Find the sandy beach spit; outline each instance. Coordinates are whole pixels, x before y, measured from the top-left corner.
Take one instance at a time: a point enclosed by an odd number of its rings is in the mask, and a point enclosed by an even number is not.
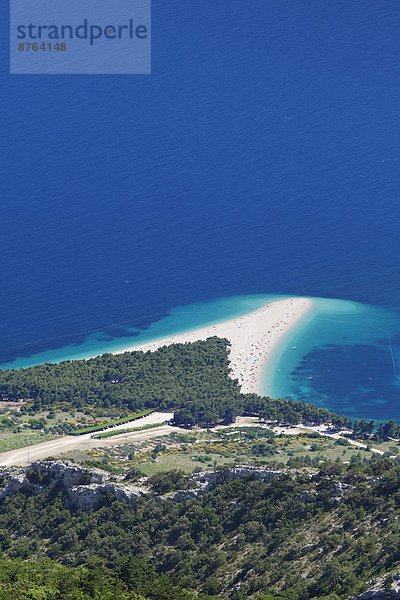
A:
[[[292,297],[272,302],[248,314],[203,328],[137,345],[114,352],[116,354],[131,351],[154,351],[163,346],[179,343],[193,342],[215,336],[228,339],[231,344],[229,357],[231,369],[231,377],[238,380],[243,393],[260,393],[261,374],[265,364],[272,355],[275,346],[295,323],[311,308],[312,302],[309,298]]]

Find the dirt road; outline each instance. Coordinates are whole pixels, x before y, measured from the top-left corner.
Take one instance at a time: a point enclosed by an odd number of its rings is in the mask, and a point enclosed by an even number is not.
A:
[[[25,466],[34,461],[43,460],[51,456],[58,456],[63,453],[73,449],[85,450],[98,447],[108,447],[118,445],[124,442],[133,441],[141,441],[161,436],[168,435],[174,431],[182,432],[181,429],[167,425],[162,426],[148,430],[125,433],[104,439],[95,439],[92,434],[87,434],[79,436],[65,436],[28,447],[21,448],[6,452],[0,453],[0,466]],[[168,420],[172,417],[171,413],[164,413],[156,412],[138,421],[136,421],[118,426],[112,429],[124,429],[142,426],[152,423],[162,423]]]

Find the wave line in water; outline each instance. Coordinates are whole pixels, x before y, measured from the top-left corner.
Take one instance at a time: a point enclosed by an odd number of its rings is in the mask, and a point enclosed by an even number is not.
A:
[[[394,377],[397,377],[396,367],[396,363],[392,345],[391,341],[391,337],[388,331],[386,329],[386,331],[388,338],[388,343],[391,357],[393,365],[393,369]]]

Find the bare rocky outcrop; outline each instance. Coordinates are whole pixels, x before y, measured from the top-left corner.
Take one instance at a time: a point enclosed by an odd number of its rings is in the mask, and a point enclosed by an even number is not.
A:
[[[7,482],[0,494],[0,501],[6,497],[11,496],[21,491],[28,491],[35,495],[39,494],[43,492],[46,486],[45,485],[35,484],[30,481],[29,480],[24,472],[18,472],[17,470],[5,469],[1,469],[3,476],[7,477]]]
[[[131,505],[135,503],[137,499],[147,494],[148,492],[147,488],[141,488],[133,486],[128,486],[109,482],[111,483],[75,486],[68,490],[69,501],[79,510],[89,511],[99,505],[105,494],[111,494],[119,501],[124,501]]]
[[[398,573],[393,576],[393,580],[394,580],[389,589],[384,588],[384,578],[380,578],[379,580],[373,580],[368,583],[374,582],[372,587],[368,590],[353,598],[351,600],[400,600],[400,573]]]
[[[191,499],[196,498],[206,492],[200,489],[190,489],[188,490],[178,490],[175,492],[170,493],[163,496],[159,497],[160,500],[171,500],[179,502],[186,501]]]
[[[237,466],[215,471],[203,471],[192,475],[191,478],[196,484],[196,488],[174,491],[158,498],[161,500],[184,501],[202,496],[213,488],[226,482],[250,476],[255,479],[259,479],[268,482],[277,477],[282,475],[283,471],[265,468],[254,467],[245,465],[241,466]]]
[[[266,468],[241,465],[240,465],[226,469],[214,471],[204,471],[193,475],[193,479],[203,488],[209,489],[225,482],[250,476],[255,479],[263,480],[263,481],[268,482],[277,477],[281,477],[284,471]]]
[[[120,476],[111,475],[98,469],[87,469],[67,461],[37,461],[23,469],[9,468],[0,469],[0,481],[3,481],[3,490],[0,486],[0,501],[7,497],[22,491],[35,495],[43,493],[48,486],[57,486],[64,491],[68,504],[81,510],[90,510],[97,507],[107,494],[111,494],[118,500],[133,504],[141,497],[151,492],[146,486],[146,479],[142,480],[137,485],[130,484]],[[196,485],[190,489],[182,489],[158,497],[159,500],[185,501],[199,497],[221,484],[246,477],[269,482],[284,475],[287,471],[268,468],[243,465],[239,465],[225,469],[205,471],[193,474],[191,478]],[[337,501],[343,501],[348,492],[354,487],[337,481],[333,497]],[[317,496],[317,492],[312,489],[302,491],[298,499],[306,503],[313,502]]]
[[[299,494],[298,498],[301,502],[308,503],[314,502],[317,496],[317,492],[314,490],[305,490]]]
[[[358,596],[351,599],[354,600],[396,600],[400,599],[400,590],[396,588],[392,588],[391,590],[387,591],[383,589],[367,590],[369,591],[364,592]]]
[[[226,482],[250,476],[255,479],[262,480],[268,482],[277,477],[282,476],[283,471],[271,469],[242,465],[215,471],[204,471],[192,475],[192,479],[197,483],[197,489],[182,490],[169,494],[165,498],[170,500],[181,501],[197,497],[204,494],[217,486]]]
[[[48,486],[59,486],[65,492],[69,504],[80,510],[91,510],[100,504],[105,494],[113,494],[117,500],[125,501],[132,505],[140,497],[150,492],[147,488],[124,484],[119,481],[113,481],[109,474],[98,469],[87,470],[72,463],[61,461],[38,461],[21,470],[13,469],[0,469],[0,478],[6,482],[4,487],[0,494],[0,501],[6,497],[11,496],[21,491],[25,491],[35,495],[43,493]]]
[[[340,501],[351,491],[355,488],[355,486],[343,483],[339,481],[340,482],[336,482],[335,487],[335,497],[334,495],[335,500]]]
[[[36,461],[24,469],[8,468],[0,469],[0,478],[3,482],[3,488],[0,492],[0,501],[7,497],[22,491],[35,495],[41,494],[50,486],[58,486],[65,494],[69,505],[81,510],[90,510],[100,505],[105,495],[111,494],[118,500],[133,504],[141,497],[151,492],[142,481],[142,485],[132,485],[123,480],[122,476],[113,476],[98,469],[92,469],[88,470],[67,461]],[[159,500],[185,501],[202,495],[225,482],[249,476],[253,478],[268,482],[282,475],[283,471],[265,468],[246,466],[237,466],[219,471],[205,471],[191,476],[197,486],[193,489],[181,490],[162,496]]]

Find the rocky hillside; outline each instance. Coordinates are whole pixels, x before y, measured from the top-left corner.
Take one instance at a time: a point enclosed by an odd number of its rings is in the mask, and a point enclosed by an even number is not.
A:
[[[12,468],[6,468],[0,469],[0,480],[3,484],[0,494],[0,502],[6,497],[22,492],[36,496],[43,493],[50,487],[56,487],[61,489],[65,495],[67,505],[80,510],[89,510],[97,508],[102,502],[107,494],[114,496],[116,500],[125,502],[131,505],[135,503],[137,499],[150,493],[150,489],[146,485],[146,478],[142,479],[139,486],[127,483],[125,477],[112,475],[99,469],[85,469],[73,463],[66,461],[37,461],[22,469]],[[181,501],[197,497],[209,491],[214,487],[225,482],[250,476],[263,481],[270,481],[274,478],[282,475],[283,471],[247,466],[239,466],[234,468],[217,471],[206,471],[195,474],[190,478],[193,484],[191,489],[182,489],[160,497],[165,499]]]
[[[0,473],[0,545],[4,555],[14,559],[35,559],[47,557],[69,568],[96,564],[103,570],[109,569],[117,578],[125,577],[129,563],[129,585],[150,600],[164,600],[164,596],[154,588],[155,577],[172,582],[186,592],[175,597],[185,599],[199,593],[216,598],[271,600],[340,600],[399,597],[400,529],[400,469],[386,459],[368,466],[325,464],[318,470],[288,471],[241,466],[219,471],[208,471],[188,477],[176,470],[140,479],[140,473],[130,474],[130,479],[122,479],[98,470],[86,470],[72,463],[52,461],[35,463],[24,469],[3,469]]]

